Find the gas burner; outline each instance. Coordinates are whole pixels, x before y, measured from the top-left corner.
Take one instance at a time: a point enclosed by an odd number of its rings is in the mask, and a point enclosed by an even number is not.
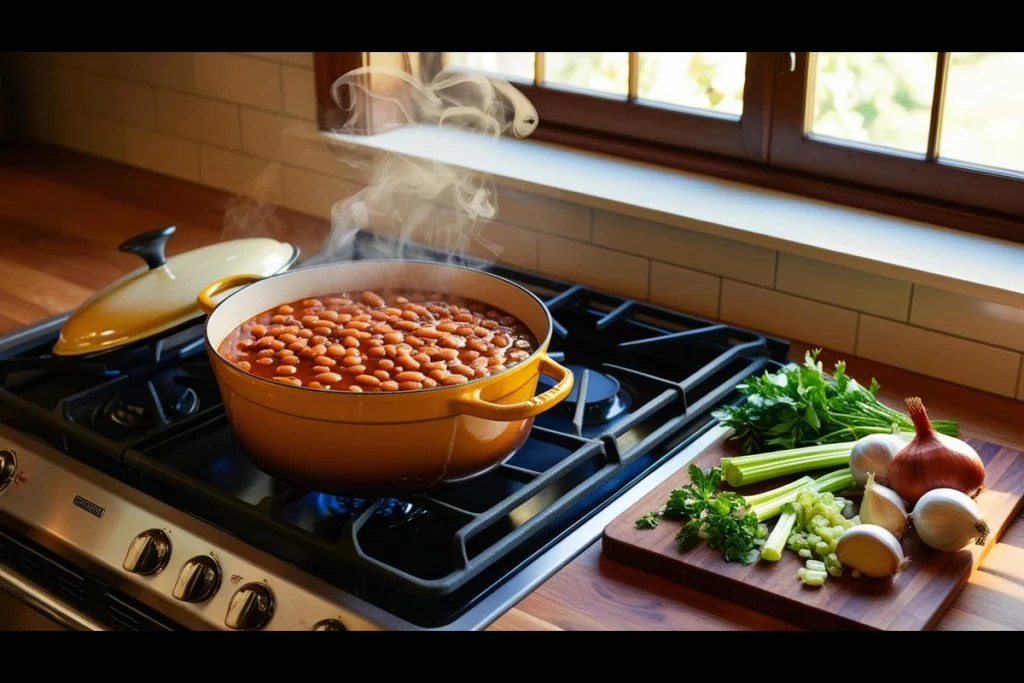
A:
[[[200,405],[198,394],[194,389],[162,378],[144,382],[130,382],[107,400],[99,405],[92,414],[92,424],[99,431],[109,436],[130,436],[141,435],[158,426],[170,423],[198,412]]]
[[[366,529],[387,529],[396,527],[417,517],[426,511],[409,503],[392,498],[377,499],[352,496],[342,496],[326,494],[319,494],[317,501],[318,506],[323,514],[330,517],[350,519],[354,517],[363,511],[376,500],[380,500],[371,518],[366,525]]]
[[[570,394],[552,411],[572,420],[577,413],[581,386],[585,391],[582,425],[596,425],[610,422],[627,412],[632,402],[630,394],[624,390],[619,380],[612,376],[580,365],[566,364],[567,368],[572,371],[577,380]],[[546,390],[554,386],[554,381],[543,374],[539,380],[540,390]],[[587,378],[585,383],[581,380],[585,372]]]

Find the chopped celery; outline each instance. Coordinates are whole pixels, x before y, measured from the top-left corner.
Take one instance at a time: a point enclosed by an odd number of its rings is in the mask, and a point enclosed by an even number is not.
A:
[[[793,505],[799,506],[801,513],[794,524],[785,545],[807,562],[806,567],[802,569],[801,579],[806,581],[809,575],[816,582],[811,585],[821,585],[827,576],[842,577],[844,572],[843,567],[836,554],[839,540],[846,530],[860,523],[859,517],[847,518],[842,516],[842,511],[846,510],[850,502],[834,493],[853,487],[854,483],[850,471],[845,469],[822,476],[807,488],[796,490]],[[791,506],[787,503],[783,513]],[[782,526],[781,518],[776,530]]]
[[[778,561],[781,557],[787,541],[794,527],[798,528],[801,524],[802,510],[800,504],[793,501],[785,504],[782,510],[780,518],[765,543],[761,551],[761,558],[770,561]]]
[[[803,573],[800,577],[804,584],[815,586],[820,586],[824,584],[827,574],[825,571],[812,571],[804,569],[800,569]]]

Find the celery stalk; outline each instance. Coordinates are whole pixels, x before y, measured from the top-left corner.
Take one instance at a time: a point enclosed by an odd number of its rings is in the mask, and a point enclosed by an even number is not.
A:
[[[786,485],[758,494],[743,496],[749,506],[755,506],[767,502],[792,491],[803,488],[814,481],[811,477],[805,476]]]
[[[802,506],[795,501],[784,504],[779,520],[767,539],[760,555],[762,559],[770,561],[778,561],[781,557],[793,528],[800,523],[800,519],[802,515]]]
[[[751,508],[760,523],[780,514],[787,504],[795,502],[801,492],[812,488],[814,484],[805,484],[804,486],[778,497]]]
[[[734,487],[739,487],[781,476],[841,465],[849,463],[850,453],[847,449],[839,452],[829,451],[804,456],[775,463],[755,464],[745,467],[734,464],[730,464],[726,477],[729,484]]]
[[[755,505],[750,509],[756,516],[758,521],[762,522],[780,514],[788,503],[795,502],[801,492],[808,489],[821,493],[829,492],[834,493],[851,488],[856,484],[849,467],[826,474],[809,484],[805,484],[786,493]]]
[[[742,469],[755,464],[762,464],[783,462],[809,455],[818,455],[826,453],[850,452],[856,442],[850,442],[809,446],[785,450],[741,456],[723,457],[720,462],[720,466],[723,471],[732,466],[736,466]]]
[[[848,467],[819,477],[811,486],[817,493],[835,493],[856,487],[856,483],[851,470]]]

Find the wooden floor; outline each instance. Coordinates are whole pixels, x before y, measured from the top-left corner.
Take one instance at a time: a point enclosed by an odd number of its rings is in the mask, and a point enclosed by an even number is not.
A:
[[[0,333],[76,307],[93,292],[140,263],[137,256],[117,252],[117,244],[134,234],[173,223],[179,229],[168,244],[169,255],[219,240],[227,195],[207,188],[67,152],[35,147],[4,152],[0,157]],[[557,630],[686,629],[709,630],[787,629],[792,627],[777,620],[618,565],[601,557],[599,541],[493,625],[491,630]],[[882,396],[892,403],[909,392],[922,396],[934,418],[957,416],[967,434],[1024,450],[1024,404],[847,356],[849,373],[865,383],[874,375],[883,386]],[[1021,516],[998,543],[940,624],[941,629],[1024,630],[1024,520]],[[289,230],[287,237],[310,254],[324,234],[326,222],[282,210],[277,213]],[[802,359],[803,347],[794,347],[793,358]],[[839,357],[825,353],[826,365]]]

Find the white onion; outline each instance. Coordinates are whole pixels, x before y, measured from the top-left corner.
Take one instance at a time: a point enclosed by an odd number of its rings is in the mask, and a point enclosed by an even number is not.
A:
[[[915,504],[911,517],[916,533],[923,542],[932,548],[943,551],[958,551],[973,542],[977,545],[984,545],[990,532],[982,511],[975,501],[962,492],[949,488],[938,488],[927,492]]]

